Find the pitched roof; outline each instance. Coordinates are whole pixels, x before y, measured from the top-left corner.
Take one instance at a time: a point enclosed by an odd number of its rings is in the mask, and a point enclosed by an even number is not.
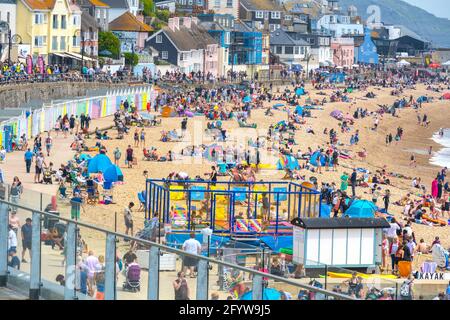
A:
[[[99,26],[99,25],[96,19],[88,13],[84,11],[83,10],[81,17],[81,27],[83,30],[87,30],[90,28],[95,29],[93,30],[98,30]]]
[[[303,46],[307,46],[311,45],[309,43],[302,39],[297,39],[297,40],[291,37],[287,32],[282,29],[278,29],[270,33],[270,44],[273,45],[290,45]]]
[[[241,0],[241,4],[246,8],[253,11],[258,10],[268,10],[279,11],[283,11],[283,9],[273,1],[271,0]]]
[[[152,27],[138,20],[134,15],[127,11],[128,12],[126,12],[109,23],[109,28],[110,30],[121,31],[126,31],[145,32],[149,32],[154,30]]]
[[[168,27],[163,27],[163,31],[172,41],[180,51],[187,51],[205,48],[208,45],[217,44],[214,38],[204,29],[200,27],[195,23],[192,23],[190,29],[184,26],[180,22],[180,30],[173,31]]]
[[[127,9],[129,8],[128,1],[126,0],[102,0],[102,2],[106,4],[111,8],[123,8]]]
[[[89,0],[89,1],[93,6],[100,7],[110,7],[109,5],[99,0]]]
[[[53,9],[56,0],[22,0],[24,4],[34,10],[49,10]]]

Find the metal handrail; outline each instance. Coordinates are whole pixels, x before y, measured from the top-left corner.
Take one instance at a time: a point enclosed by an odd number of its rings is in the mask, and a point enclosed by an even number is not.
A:
[[[41,216],[45,216],[55,218],[77,226],[81,226],[90,229],[104,233],[110,236],[122,238],[135,241],[144,244],[148,246],[157,248],[161,250],[179,255],[195,258],[206,263],[213,263],[227,267],[233,268],[245,272],[252,274],[252,275],[276,281],[318,293],[320,293],[340,299],[347,300],[358,300],[349,296],[319,288],[314,286],[300,283],[281,277],[255,270],[244,267],[223,261],[219,261],[213,258],[193,254],[161,244],[154,242],[137,238],[135,237],[101,228],[94,225],[62,217],[51,213],[38,210],[0,199],[0,204],[11,206],[27,211],[30,211]]]

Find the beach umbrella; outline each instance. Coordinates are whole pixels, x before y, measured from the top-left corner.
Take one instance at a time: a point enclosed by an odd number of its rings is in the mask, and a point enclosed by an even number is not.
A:
[[[437,69],[441,67],[441,65],[437,63],[431,63],[428,67],[432,69]]]
[[[450,92],[448,92],[446,93],[441,97],[445,100],[450,100]]]
[[[351,218],[373,218],[375,213],[378,209],[374,203],[370,201],[366,200],[355,200],[351,205],[345,212],[345,215],[347,215]]]
[[[281,294],[278,290],[271,288],[265,288],[263,289],[262,300],[281,300]],[[253,294],[252,291],[249,291],[241,296],[240,300],[253,300],[252,297]]]

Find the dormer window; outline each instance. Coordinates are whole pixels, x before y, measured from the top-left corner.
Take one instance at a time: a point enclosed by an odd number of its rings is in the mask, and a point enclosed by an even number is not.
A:
[[[263,11],[256,11],[256,13],[255,17],[258,19],[262,19],[264,18],[264,14]]]
[[[271,12],[271,18],[274,19],[280,19],[281,17],[281,12],[277,11],[273,11],[275,12]]]

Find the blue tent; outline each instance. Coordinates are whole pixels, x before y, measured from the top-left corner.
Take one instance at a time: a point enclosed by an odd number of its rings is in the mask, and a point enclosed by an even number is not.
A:
[[[320,152],[317,151],[311,156],[310,161],[310,162],[312,165],[317,167],[319,158]],[[326,166],[326,160],[324,156],[322,156],[320,160],[321,166]],[[331,161],[330,160],[328,164],[331,168],[332,164]]]
[[[107,155],[103,154],[98,154],[93,158],[89,161],[88,170],[89,174],[93,173],[97,173],[100,171],[104,172],[112,165],[111,161]]]
[[[282,201],[286,201],[287,199],[287,193],[275,193],[274,195],[273,193],[274,200],[279,202]],[[287,192],[287,188],[285,187],[275,187],[274,189],[273,187],[273,192]]]
[[[285,163],[282,163],[280,159],[277,163],[277,170],[282,170],[286,168],[287,168],[290,170],[296,170],[300,168],[299,164],[297,159],[292,156],[288,155],[282,156],[285,157]]]
[[[205,193],[206,187],[202,186],[192,186],[191,188],[192,192],[190,192],[191,200],[194,201],[203,201],[205,198]]]
[[[301,116],[303,115],[304,109],[304,108],[300,106],[296,106],[295,113],[296,113]]]
[[[121,170],[118,166],[114,165],[110,165],[103,174],[105,181],[112,182],[123,181],[123,174]]]
[[[347,215],[351,218],[373,218],[375,213],[378,209],[374,203],[370,201],[366,200],[355,200],[351,205],[345,212],[345,215]]]
[[[245,96],[242,101],[245,103],[250,103],[252,99],[251,98],[250,96]]]
[[[80,160],[83,161],[92,159],[92,157],[88,154],[81,154],[79,157]]]
[[[271,288],[264,288],[263,291],[262,300],[281,300],[281,294],[278,290]],[[252,297],[253,294],[252,291],[249,291],[241,296],[240,300],[253,300]]]

